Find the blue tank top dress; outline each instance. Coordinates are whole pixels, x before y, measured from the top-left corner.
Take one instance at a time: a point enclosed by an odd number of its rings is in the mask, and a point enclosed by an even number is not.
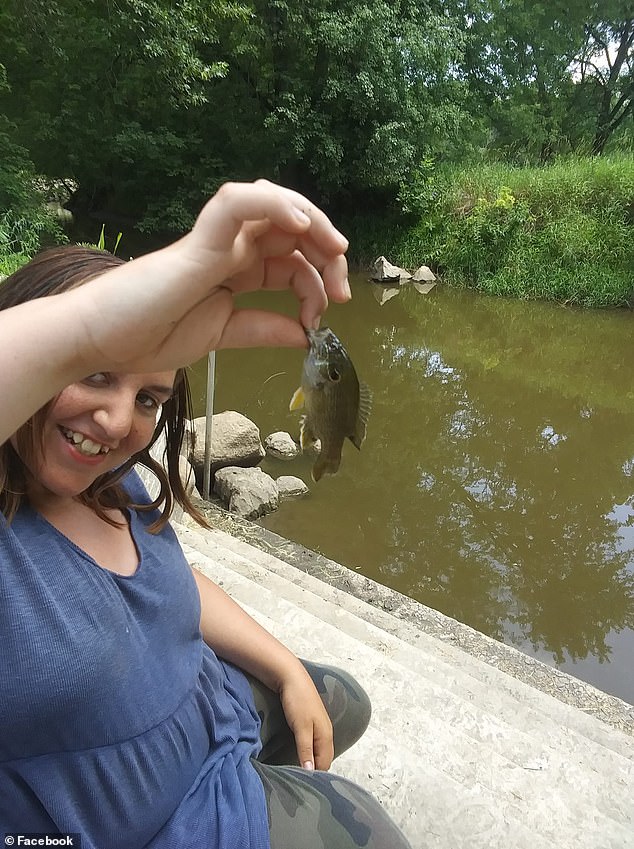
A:
[[[158,514],[130,512],[131,531],[141,560],[134,576],[121,576],[103,568],[28,506],[20,510],[9,527],[0,513],[0,831],[80,833],[83,849],[270,849],[267,809],[262,784],[250,761],[260,750],[259,722],[248,681],[236,667],[220,660],[203,642],[199,628],[200,604],[196,584],[172,528],[153,536],[145,530]],[[148,502],[147,494],[135,471],[126,477],[126,486],[135,502]]]

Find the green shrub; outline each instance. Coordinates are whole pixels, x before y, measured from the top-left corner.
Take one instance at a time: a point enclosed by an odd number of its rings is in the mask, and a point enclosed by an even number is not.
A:
[[[429,202],[430,173],[419,173],[424,185],[410,187],[402,196],[426,200],[418,205],[422,216],[418,223],[393,241],[384,251],[394,262],[413,267],[424,262],[436,268],[447,283],[477,288],[491,294],[562,301],[587,306],[623,306],[634,301],[634,157],[624,155],[607,158],[569,159],[544,168],[514,168],[497,164],[443,172],[443,180],[435,179],[435,186],[443,191],[432,206]]]
[[[21,253],[13,253],[5,255],[0,254],[0,279],[8,276],[25,264],[30,258],[27,254]]]
[[[32,255],[44,245],[67,241],[54,212],[49,209],[46,204],[47,199],[43,185],[38,178],[25,150],[12,142],[10,136],[10,126],[5,117],[0,115],[0,148],[2,152],[0,159],[0,255],[6,256],[12,253]]]

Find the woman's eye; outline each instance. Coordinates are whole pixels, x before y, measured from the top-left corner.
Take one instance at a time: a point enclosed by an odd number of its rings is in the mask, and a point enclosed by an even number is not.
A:
[[[84,381],[94,385],[105,385],[108,381],[108,374],[99,372],[101,373],[95,373],[86,377]]]
[[[161,404],[157,399],[150,395],[145,393],[140,393],[137,397],[138,403],[144,408],[148,410],[153,412],[157,410],[161,405]]]

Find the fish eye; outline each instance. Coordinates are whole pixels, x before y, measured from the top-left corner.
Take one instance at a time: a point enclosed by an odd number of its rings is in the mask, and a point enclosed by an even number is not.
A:
[[[329,379],[333,382],[337,382],[341,379],[341,374],[337,370],[337,369],[331,366],[328,371]]]

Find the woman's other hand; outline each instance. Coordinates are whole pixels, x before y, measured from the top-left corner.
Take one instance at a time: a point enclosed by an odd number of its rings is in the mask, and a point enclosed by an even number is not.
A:
[[[282,683],[279,690],[281,702],[287,722],[295,738],[299,763],[305,768],[327,770],[330,766],[334,756],[332,724],[321,699],[312,680],[303,666],[299,663],[297,668]]]

